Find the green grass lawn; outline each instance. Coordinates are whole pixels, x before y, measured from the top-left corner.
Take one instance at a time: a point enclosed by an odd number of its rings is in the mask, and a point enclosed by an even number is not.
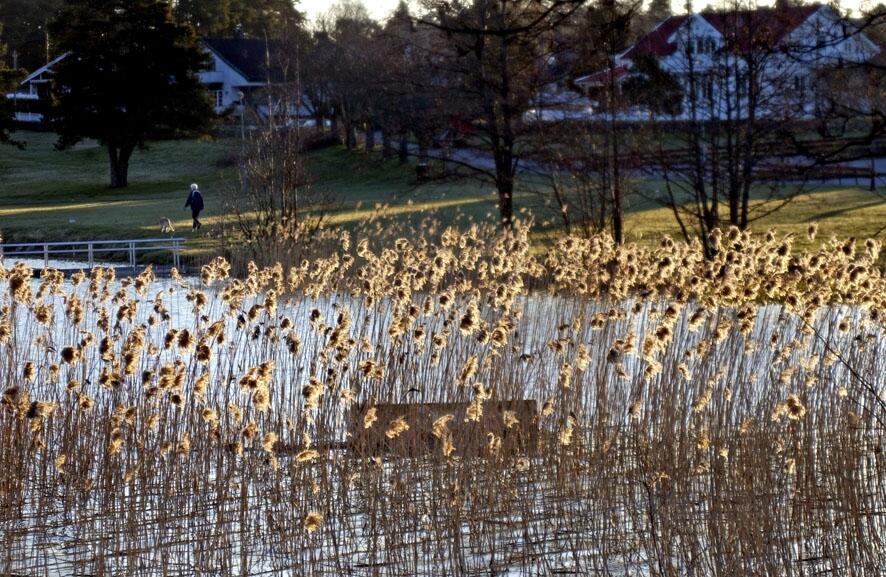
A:
[[[65,151],[54,150],[55,136],[49,133],[19,132],[15,137],[26,142],[24,151],[9,147],[0,147],[0,231],[5,241],[144,238],[160,236],[159,221],[163,216],[171,219],[180,235],[193,238],[192,246],[205,244],[205,240],[190,233],[190,212],[183,207],[191,182],[198,182],[206,195],[206,221],[210,223],[218,219],[221,209],[216,197],[220,189],[234,183],[237,171],[219,167],[230,144],[223,142],[175,141],[152,144],[147,150],[135,152],[131,161],[128,189],[116,190],[109,189],[108,162],[105,149],[94,142],[87,142]]]
[[[855,237],[860,239],[876,234],[886,223],[886,194],[877,195],[861,187],[824,187],[815,188],[797,197],[779,211],[753,222],[750,226],[751,230],[760,233],[774,227],[780,234],[794,233],[795,237],[794,247],[809,247],[812,243],[807,239],[806,232],[810,223],[817,223],[820,229],[814,243],[819,244],[834,236],[841,238]],[[649,207],[629,213],[626,222],[626,239],[638,241],[656,241],[666,234],[680,239],[680,231],[670,209]]]
[[[0,146],[0,231],[5,241],[138,238],[160,236],[159,221],[163,216],[172,219],[177,235],[188,239],[188,253],[205,258],[220,246],[215,232],[224,218],[225,203],[236,199],[237,171],[228,161],[240,142],[234,138],[208,141],[177,141],[152,144],[146,151],[137,151],[131,160],[130,186],[123,190],[108,189],[108,164],[104,148],[89,142],[61,152],[54,149],[55,136],[47,133],[20,132],[15,136],[28,144],[25,150]],[[327,222],[336,226],[355,227],[371,216],[379,205],[386,205],[386,215],[400,222],[415,224],[430,216],[446,223],[495,222],[497,218],[493,185],[469,178],[457,178],[416,185],[413,165],[400,165],[397,160],[382,161],[377,153],[367,155],[335,147],[308,154],[306,162],[313,190],[333,201]],[[780,211],[752,225],[759,232],[773,226],[786,233],[797,233],[798,244],[805,244],[805,229],[811,221],[820,222],[819,240],[833,235],[863,237],[877,231],[886,221],[886,195],[871,193],[859,187],[820,187],[801,196]],[[625,228],[627,240],[654,242],[667,233],[677,238],[680,232],[669,210],[635,197],[630,199]],[[515,197],[516,209],[526,208],[536,214],[538,241],[549,241],[563,231],[555,211],[543,203],[545,184],[537,179],[524,179]],[[190,230],[190,212],[182,207],[191,181],[199,183],[205,197],[204,228],[197,233]],[[648,191],[661,184],[647,180],[638,185]]]
[[[330,223],[343,226],[356,225],[374,213],[378,205],[384,205],[386,214],[399,221],[417,224],[426,217],[433,216],[447,223],[469,220],[496,222],[496,198],[493,185],[470,178],[456,178],[419,184],[415,182],[414,164],[401,164],[395,159],[384,161],[377,152],[370,156],[346,150],[343,146],[310,153],[306,163],[312,188],[321,193],[327,193],[337,207],[328,217]]]

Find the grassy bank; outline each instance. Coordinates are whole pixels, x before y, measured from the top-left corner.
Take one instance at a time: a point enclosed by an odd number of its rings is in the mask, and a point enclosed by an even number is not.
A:
[[[109,190],[107,160],[104,149],[91,141],[65,151],[55,151],[53,134],[26,132],[17,135],[28,144],[24,151],[5,146],[0,151],[0,232],[6,241],[133,238],[159,236],[159,219],[171,218],[177,234],[188,239],[188,251],[197,258],[209,255],[220,246],[215,233],[223,220],[225,200],[236,199],[237,173],[230,160],[239,143],[235,140],[162,142],[151,145],[148,150],[136,152],[131,162],[130,187],[124,190]],[[472,179],[458,179],[416,185],[412,166],[344,150],[340,147],[309,153],[306,162],[314,190],[332,201],[328,223],[353,228],[373,215],[382,205],[390,218],[417,224],[429,216],[446,223],[463,223],[469,220],[495,222],[496,214],[494,187]],[[755,231],[777,226],[781,231],[798,233],[798,243],[806,243],[804,232],[810,222],[819,222],[822,240],[832,235],[861,237],[875,233],[886,219],[886,198],[858,187],[822,186],[802,196],[783,209],[753,224]],[[629,203],[625,229],[628,240],[650,243],[667,234],[678,237],[681,232],[669,210],[636,198]],[[515,197],[515,206],[533,211],[539,226],[533,237],[547,242],[563,232],[557,212],[544,204],[544,182],[524,182]],[[183,206],[189,183],[199,182],[206,198],[205,227],[198,233],[191,232],[189,213]],[[650,180],[639,185],[649,193],[658,183]]]

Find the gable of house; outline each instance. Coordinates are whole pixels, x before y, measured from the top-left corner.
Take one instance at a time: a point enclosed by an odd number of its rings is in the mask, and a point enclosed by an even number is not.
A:
[[[819,4],[804,6],[790,6],[775,8],[760,8],[753,10],[702,13],[702,17],[714,27],[721,35],[724,50],[736,53],[746,53],[756,49],[771,49],[782,43],[786,36],[804,22],[813,14],[822,8]]]
[[[39,123],[43,121],[43,117],[49,96],[49,86],[54,66],[69,55],[66,53],[61,55],[27,75],[20,83],[16,91],[5,95],[6,99],[11,100],[16,121],[26,123]]]
[[[839,66],[848,62],[867,62],[881,51],[859,28],[832,7],[815,5],[701,13],[669,17],[617,57],[613,67],[575,79],[575,83],[591,92],[614,82],[620,83],[632,74],[639,58],[654,57],[662,69],[676,75],[679,82],[692,86],[703,101],[705,114],[736,114],[725,109],[742,105],[742,79],[747,62],[740,56],[756,54],[766,57],[759,70],[769,79],[766,90],[779,97],[767,100],[771,110],[760,112],[776,114],[779,107],[796,110],[798,106],[808,114],[815,114],[815,94],[809,91],[811,74],[815,71]],[[724,64],[734,66],[735,77],[723,77]],[[725,90],[736,98],[727,102],[721,96]]]
[[[46,64],[35,70],[23,79],[20,84],[24,86],[35,83],[45,83],[49,81],[48,77],[52,74],[52,70],[55,65],[65,59],[69,53],[65,53],[58,56]]]
[[[843,17],[829,6],[824,6],[795,28],[786,37],[784,43],[789,46],[814,47],[814,53],[810,58],[826,65],[837,64],[841,61],[848,62],[864,62],[872,59],[881,51],[880,47],[869,38],[854,24]]]
[[[662,58],[674,55],[678,50],[680,36],[685,34],[688,27],[712,29],[716,34],[721,48],[737,53],[746,52],[758,47],[773,47],[778,45],[785,37],[823,7],[819,5],[809,5],[720,12],[703,12],[699,14],[671,16],[660,23],[656,28],[618,56],[618,60],[632,60],[641,56],[650,56]]]
[[[712,12],[668,17],[649,33],[616,57],[616,67],[612,70],[604,70],[576,79],[577,84],[587,86],[600,86],[610,81],[612,76],[619,80],[630,72],[632,61],[647,55],[658,59],[665,68],[681,68],[686,53],[703,54],[742,54],[761,49],[771,50],[777,48],[790,51],[795,59],[822,62],[846,60],[867,61],[879,52],[878,47],[830,7],[817,4],[805,6],[793,6],[747,10]]]
[[[267,41],[259,39],[231,38],[205,38],[201,41],[214,58],[243,78],[246,84],[257,85],[282,82],[284,78],[282,67],[277,63],[279,59],[277,55],[281,48],[280,43],[276,41]]]
[[[657,57],[662,57],[672,55],[677,49],[677,45],[671,42],[671,38],[674,34],[686,21],[690,17],[687,15],[680,15],[678,16],[671,16],[664,20],[649,33],[617,57],[620,60],[625,59],[630,60],[640,56],[649,55]]]

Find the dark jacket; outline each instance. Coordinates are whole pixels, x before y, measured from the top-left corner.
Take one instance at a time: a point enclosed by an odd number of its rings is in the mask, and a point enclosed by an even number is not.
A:
[[[195,190],[190,192],[184,207],[186,208],[190,206],[194,211],[201,211],[204,207],[204,203],[203,198],[199,190]]]

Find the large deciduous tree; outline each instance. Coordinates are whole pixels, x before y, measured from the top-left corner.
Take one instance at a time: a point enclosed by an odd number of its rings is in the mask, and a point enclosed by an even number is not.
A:
[[[85,138],[96,139],[108,149],[111,188],[127,187],[129,162],[134,150],[152,140],[187,137],[205,131],[211,124],[213,113],[207,94],[195,74],[206,65],[206,57],[196,43],[192,29],[173,20],[168,2],[160,0],[69,0],[52,28],[60,50],[69,54],[57,67],[53,91],[55,99],[48,117],[59,135],[58,147],[70,146]]]
[[[435,65],[457,82],[446,90],[452,99],[460,99],[473,109],[473,121],[485,148],[493,158],[493,169],[489,175],[497,190],[500,224],[506,228],[511,227],[515,219],[513,198],[519,157],[519,146],[525,135],[523,117],[531,99],[547,81],[543,63],[549,59],[555,32],[586,0],[429,0],[426,4],[431,11],[420,23],[441,32],[447,36],[446,50],[431,58]]]
[[[336,3],[320,21],[315,32],[315,48],[307,75],[309,84],[316,86],[325,86],[331,96],[336,118],[343,124],[345,132],[345,142],[348,148],[355,148],[357,143],[357,130],[363,130],[372,135],[377,121],[379,90],[382,64],[373,41],[378,32],[378,24],[371,18],[363,3],[348,0]]]

